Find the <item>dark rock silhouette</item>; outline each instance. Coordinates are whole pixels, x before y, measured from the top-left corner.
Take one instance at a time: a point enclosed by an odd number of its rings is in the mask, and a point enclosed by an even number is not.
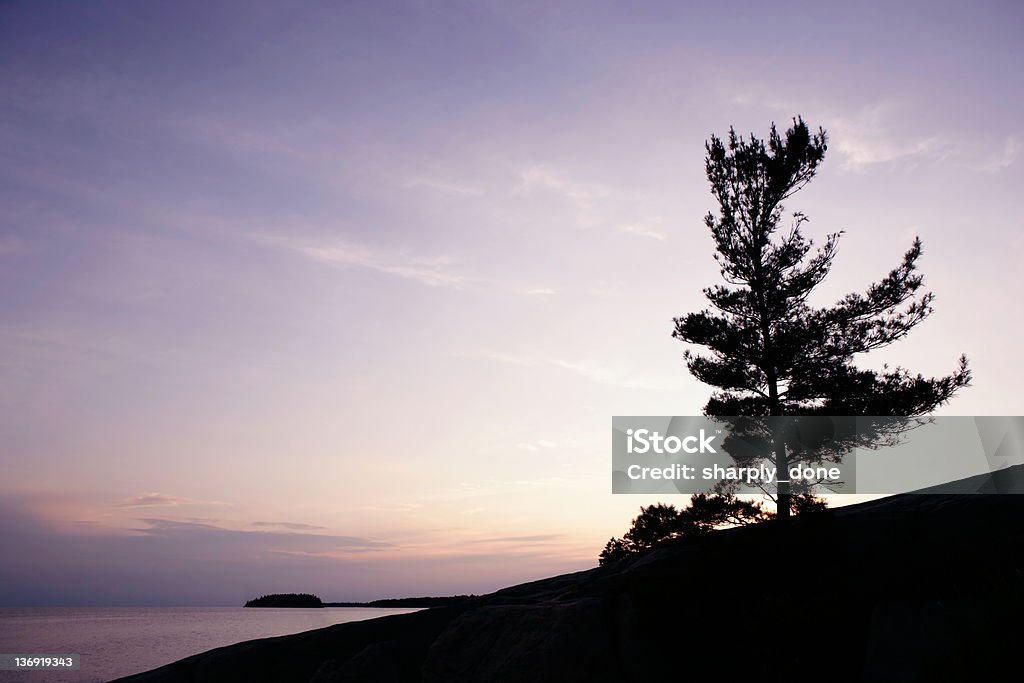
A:
[[[462,603],[287,636],[251,641],[207,652],[121,681],[135,683],[262,681],[426,681],[434,683],[465,681],[643,681],[711,678],[717,680],[944,681],[1001,679],[1013,669],[1024,628],[1024,496],[904,494],[794,521],[788,525],[769,523],[670,541],[650,551],[607,566],[512,587]],[[956,483],[956,490],[1023,490],[1024,466]]]

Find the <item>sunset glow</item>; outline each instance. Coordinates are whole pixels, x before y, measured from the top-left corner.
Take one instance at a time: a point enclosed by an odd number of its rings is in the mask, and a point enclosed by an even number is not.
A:
[[[970,355],[974,384],[939,414],[1024,415],[1020,354],[1024,195],[1020,159],[1024,99],[1018,86],[1024,14],[1012,3],[823,6],[819,3],[448,3],[140,3],[6,3],[0,10],[0,541],[0,605],[235,605],[265,592],[312,592],[330,601],[485,592],[510,584],[596,566],[598,552],[653,497],[610,494],[610,431],[612,415],[697,415],[710,392],[687,373],[671,318],[706,306],[701,290],[720,281],[703,215],[715,207],[703,171],[704,141],[730,128],[759,134],[798,115],[829,132],[829,152],[814,182],[786,204],[810,216],[803,232],[814,239],[844,229],[832,276],[816,295],[823,305],[885,276],[919,234],[926,287],[936,292],[935,314],[908,338],[863,363],[905,365],[929,375],[949,374],[962,351]]]

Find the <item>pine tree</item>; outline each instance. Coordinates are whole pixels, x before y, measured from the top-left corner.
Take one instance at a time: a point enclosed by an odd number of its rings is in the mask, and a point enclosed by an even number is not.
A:
[[[934,294],[922,290],[923,277],[916,271],[923,244],[916,237],[897,267],[863,293],[851,293],[829,307],[817,308],[807,302],[810,295],[829,273],[842,232],[830,233],[818,248],[800,232],[808,217],[796,211],[788,227],[783,227],[783,202],[812,180],[824,158],[828,143],[824,129],[813,134],[799,116],[782,136],[772,124],[767,142],[752,135],[745,140],[731,128],[726,142],[714,135],[706,145],[706,174],[720,209],[718,215],[709,212],[705,219],[716,246],[715,258],[726,284],[703,289],[714,310],[707,309],[675,319],[674,338],[707,348],[709,355],[685,352],[687,367],[698,380],[717,388],[703,410],[709,416],[855,415],[912,416],[928,414],[971,381],[965,355],[952,375],[928,379],[902,368],[875,371],[856,368],[853,355],[873,351],[899,340],[931,314]],[[790,516],[791,493],[787,485],[781,482],[776,495],[780,520]],[[776,466],[785,473],[788,453],[783,439],[774,440]]]

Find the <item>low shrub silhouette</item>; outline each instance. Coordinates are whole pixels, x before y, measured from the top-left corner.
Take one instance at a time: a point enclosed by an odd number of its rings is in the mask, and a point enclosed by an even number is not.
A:
[[[599,562],[602,566],[648,549],[668,539],[704,535],[717,529],[761,523],[776,518],[774,513],[763,509],[761,503],[743,500],[731,495],[719,494],[697,494],[691,497],[689,508],[677,509],[674,505],[660,503],[641,508],[640,513],[632,522],[631,527],[622,538],[611,538],[599,556]],[[828,509],[825,501],[810,494],[804,494],[793,498],[793,512],[798,515],[822,514]]]

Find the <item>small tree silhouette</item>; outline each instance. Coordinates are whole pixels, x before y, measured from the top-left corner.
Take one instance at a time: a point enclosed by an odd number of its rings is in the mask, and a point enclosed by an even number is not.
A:
[[[924,415],[950,399],[971,380],[966,357],[961,355],[958,369],[946,377],[927,379],[901,368],[872,371],[854,367],[853,355],[876,350],[903,338],[932,312],[933,293],[921,291],[922,279],[915,265],[923,250],[917,237],[898,266],[862,294],[850,293],[828,308],[814,308],[807,299],[829,273],[841,233],[831,233],[812,254],[813,243],[800,233],[807,216],[794,212],[789,230],[782,230],[783,202],[813,179],[828,147],[824,129],[812,134],[799,116],[782,136],[772,124],[767,143],[751,134],[746,140],[731,129],[725,142],[714,135],[706,145],[706,174],[720,209],[718,216],[708,212],[705,221],[717,246],[715,256],[726,284],[703,289],[715,312],[707,309],[675,319],[674,338],[709,349],[710,356],[685,352],[687,367],[697,379],[718,389],[707,402],[703,413],[714,416],[849,415],[888,416]],[[776,499],[779,519],[788,518],[792,504],[789,483],[779,482]],[[778,472],[787,472],[787,439],[770,437]]]
[[[679,510],[673,505],[660,503],[641,508],[640,513],[633,521],[630,528],[623,537],[610,539],[599,556],[599,564],[604,565],[650,548],[668,539],[699,536],[722,527],[747,525],[769,520],[774,515],[763,510],[760,504],[725,495],[695,494],[691,499],[689,507]]]

